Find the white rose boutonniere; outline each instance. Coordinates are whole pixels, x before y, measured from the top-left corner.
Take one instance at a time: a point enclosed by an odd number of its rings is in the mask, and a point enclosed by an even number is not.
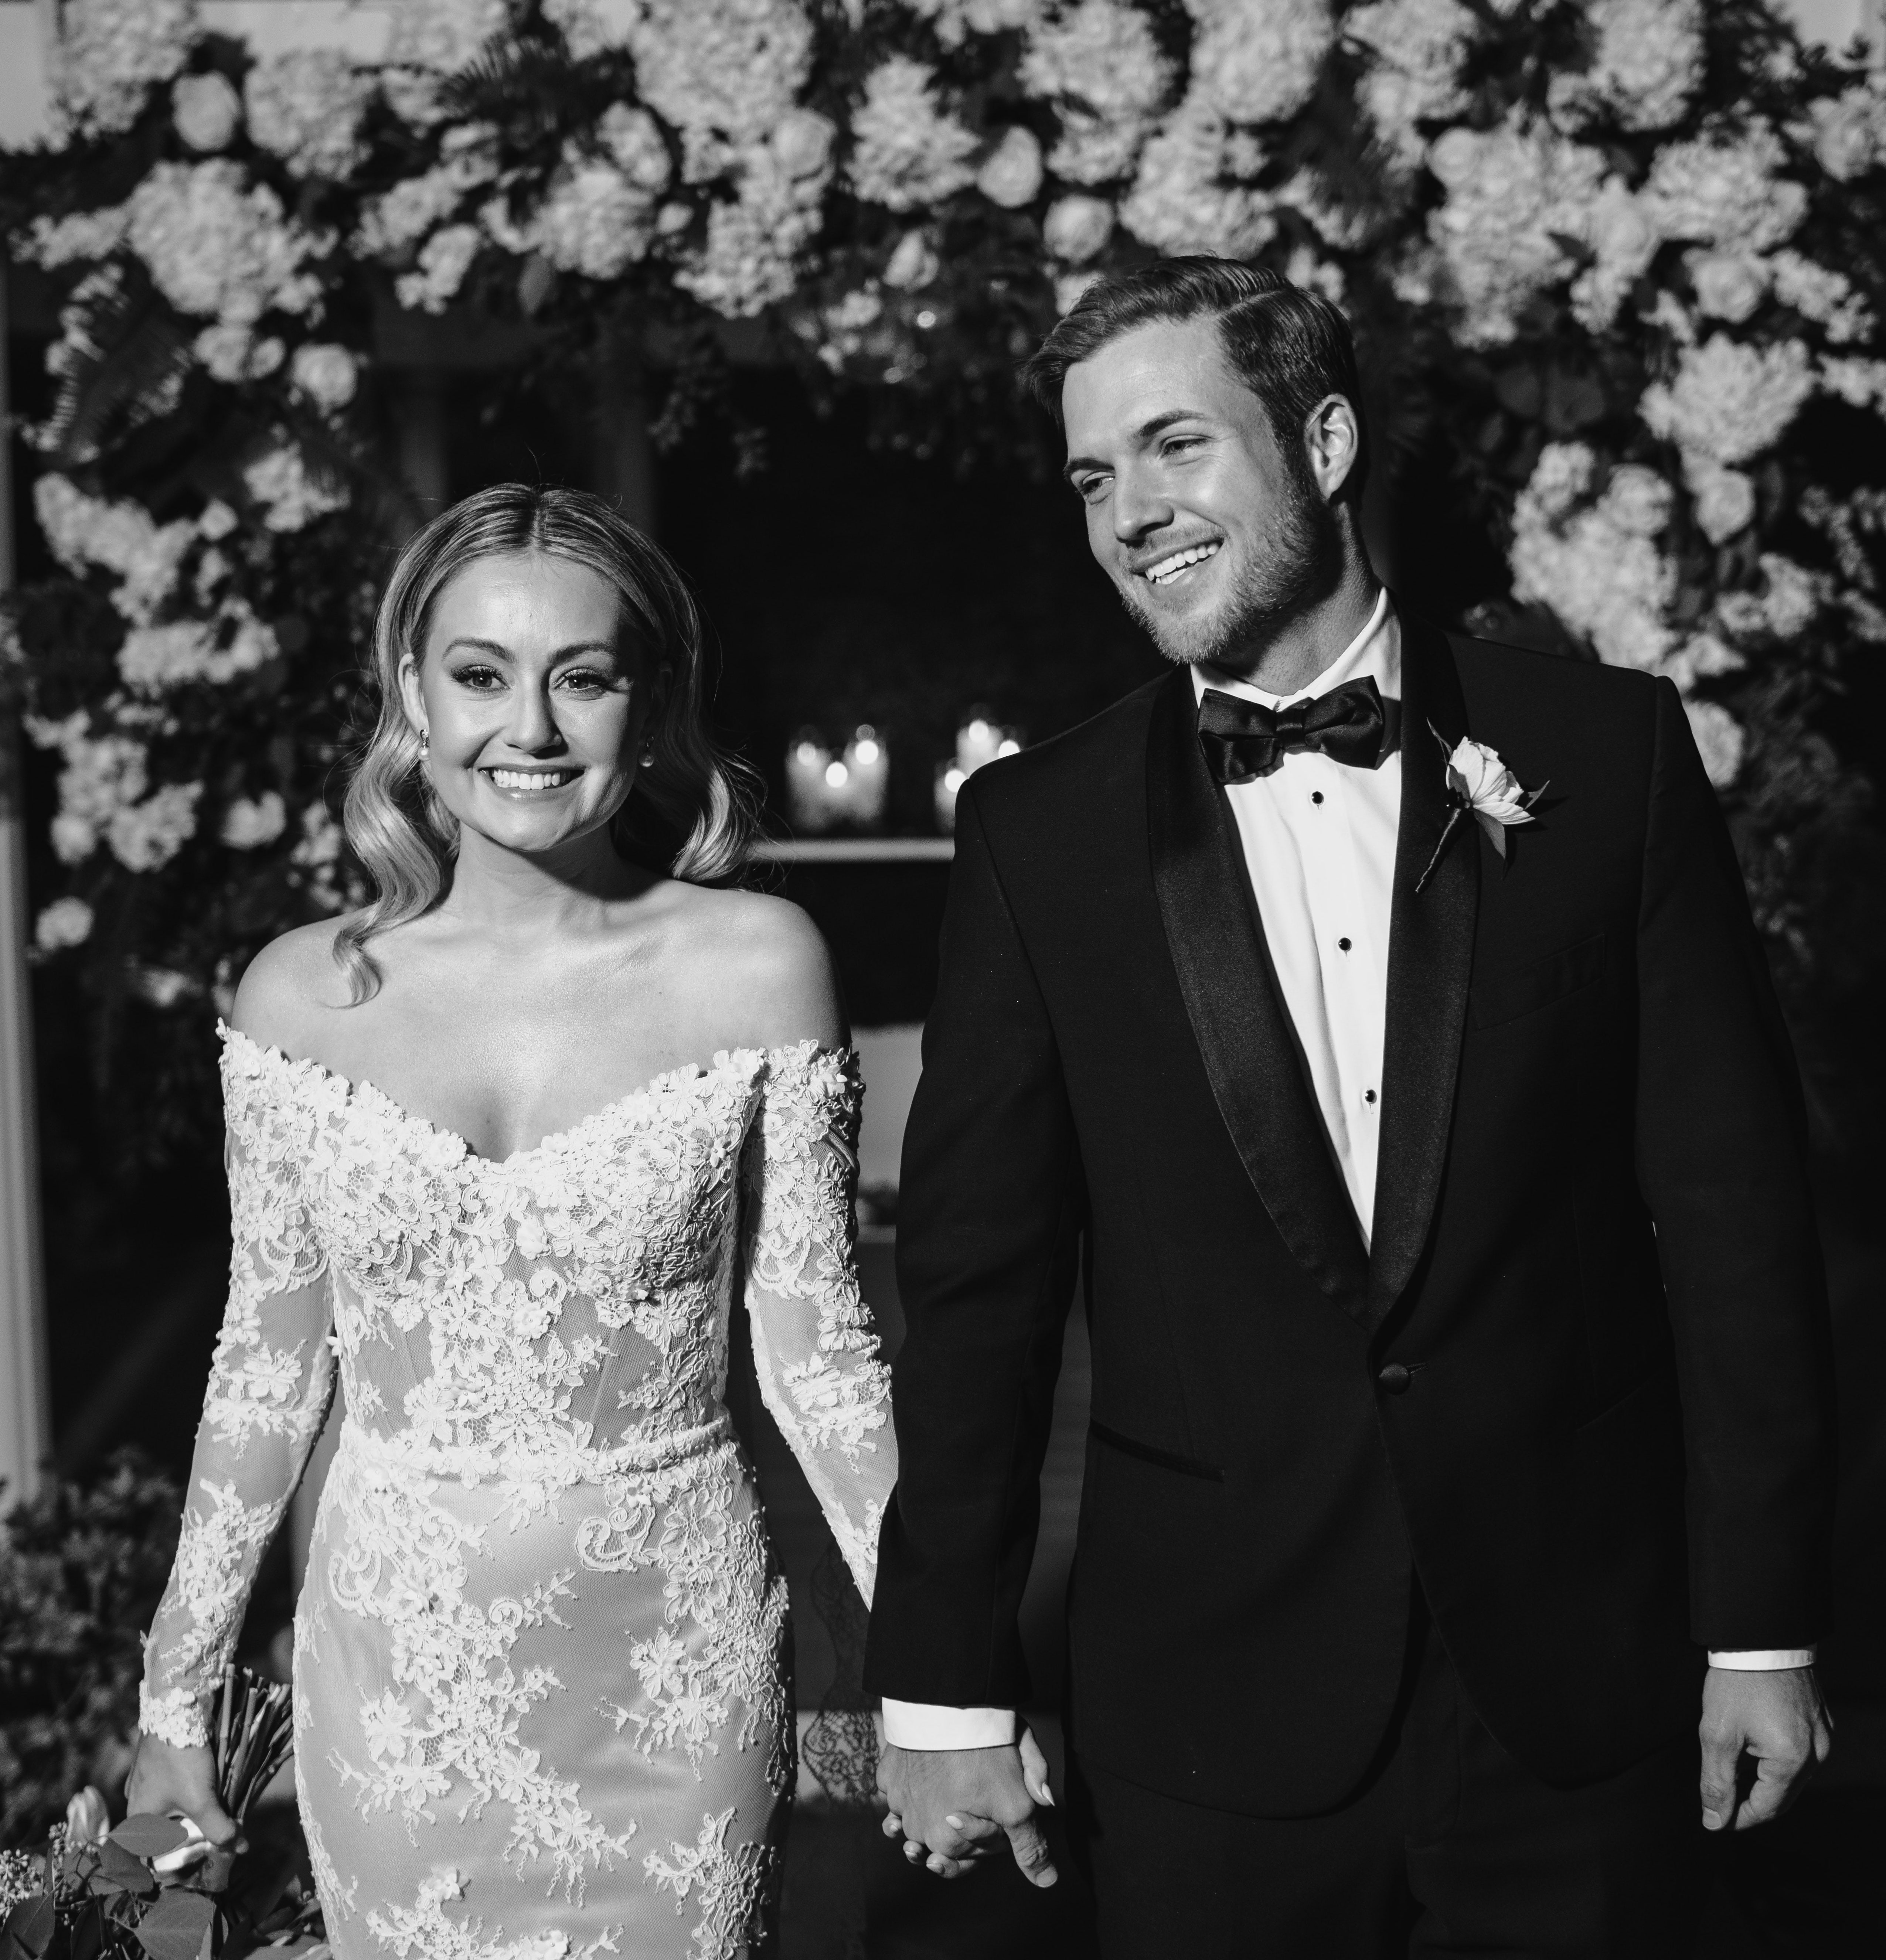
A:
[[[1506,829],[1534,821],[1531,811],[1549,785],[1525,791],[1494,748],[1464,737],[1451,750],[1445,766],[1451,810],[1434,852],[1414,889],[1419,896],[1432,876],[1464,818],[1471,816],[1481,827],[1503,861],[1507,854]],[[1436,740],[1445,741],[1435,730]]]

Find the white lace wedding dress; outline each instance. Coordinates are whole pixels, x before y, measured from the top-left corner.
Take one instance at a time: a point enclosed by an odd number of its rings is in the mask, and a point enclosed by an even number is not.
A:
[[[148,1643],[142,1713],[145,1731],[177,1745],[203,1742],[209,1691],[229,1662],[254,1573],[322,1424],[338,1363],[346,1414],[317,1521],[295,1632],[296,1783],[330,1942],[340,1960],[381,1953],[457,1960],[607,1953],[721,1960],[757,1936],[776,1875],[793,1739],[784,1669],[786,1602],[751,1478],[724,1407],[731,1288],[743,1273],[759,1381],[869,1600],[878,1527],[895,1472],[886,1371],[855,1278],[852,1223],[860,1088],[852,1055],[804,1047],[734,1052],[671,1072],[533,1148],[495,1162],[374,1090],[226,1030],[223,1061],[234,1244],[230,1295],[199,1434],[178,1557]]]

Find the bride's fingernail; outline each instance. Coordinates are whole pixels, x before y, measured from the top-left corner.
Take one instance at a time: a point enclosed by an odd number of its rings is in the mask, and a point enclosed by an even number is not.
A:
[[[964,1828],[964,1821],[961,1816],[953,1814],[947,1815],[945,1822],[953,1828],[961,1831]]]

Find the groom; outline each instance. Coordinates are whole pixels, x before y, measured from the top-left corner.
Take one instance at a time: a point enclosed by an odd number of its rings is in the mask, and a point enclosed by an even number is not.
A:
[[[1686,1949],[1698,1803],[1710,1829],[1773,1816],[1829,1742],[1811,1660],[1827,1620],[1831,1459],[1827,1328],[1795,1070],[1725,827],[1669,682],[1468,641],[1403,612],[1371,571],[1356,517],[1367,457],[1349,332],[1325,301],[1242,263],[1193,259],[1158,262],[1094,286],[1034,357],[1027,378],[1062,422],[1093,553],[1174,670],[1068,736],[978,773],[963,789],[941,976],[903,1160],[898,1273],[908,1332],[894,1376],[901,1477],[883,1529],[867,1681],[885,1698],[887,1825],[946,1876],[1007,1838],[1037,1883],[1053,1878],[1035,1818],[1039,1757],[1013,1714],[1029,1691],[1017,1631],[1063,1328],[1078,1271],[1092,1336],[1093,1406],[1070,1616],[1069,1826],[1093,1879],[1105,1955],[1371,1956],[1403,1950],[1667,1957]]]

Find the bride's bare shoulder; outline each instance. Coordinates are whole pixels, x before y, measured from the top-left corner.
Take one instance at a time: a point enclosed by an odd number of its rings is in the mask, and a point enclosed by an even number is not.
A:
[[[352,991],[347,975],[333,955],[336,936],[354,915],[298,927],[270,943],[252,960],[239,985],[230,1019],[233,1026],[260,1043],[276,1046],[293,1057],[317,1053],[318,1023],[351,1003]]]
[[[681,943],[697,997],[712,1003],[716,1022],[729,1030],[726,1045],[763,1048],[789,1045],[811,1039],[824,1045],[842,1045],[849,1039],[838,982],[829,949],[817,926],[801,908],[782,899],[750,892],[692,888],[681,908]]]

